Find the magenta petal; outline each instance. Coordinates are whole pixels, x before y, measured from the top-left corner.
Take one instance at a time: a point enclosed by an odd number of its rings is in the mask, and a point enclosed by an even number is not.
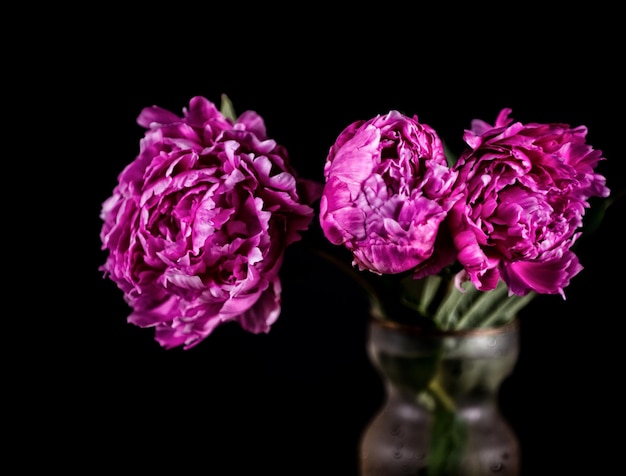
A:
[[[269,332],[271,326],[277,319],[280,313],[281,307],[281,284],[279,279],[276,277],[266,291],[264,291],[254,305],[245,312],[237,316],[235,320],[240,323],[243,329],[253,333],[265,333]]]
[[[159,125],[175,123],[181,120],[179,116],[169,111],[157,106],[151,106],[143,109],[137,119],[137,123],[144,128],[150,128],[154,123]]]
[[[525,295],[532,291],[542,294],[560,294],[565,300],[565,295],[564,288],[568,286],[571,279],[583,269],[574,253],[568,252],[560,258],[551,261],[541,262],[515,262],[505,264],[503,268],[504,277],[509,286],[511,293],[519,295]]]

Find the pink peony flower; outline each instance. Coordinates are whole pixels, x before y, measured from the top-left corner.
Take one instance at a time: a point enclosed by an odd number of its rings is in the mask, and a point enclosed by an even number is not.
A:
[[[267,137],[263,119],[253,111],[246,111],[234,122],[220,113],[213,103],[202,97],[193,97],[182,117],[156,106],[144,109],[136,121],[147,130],[141,142],[139,155],[120,174],[112,196],[103,203],[101,214],[103,222],[101,233],[102,249],[108,251],[106,262],[100,269],[122,289],[126,301],[132,309],[128,321],[140,327],[155,327],[155,338],[165,349],[180,346],[189,348],[206,338],[218,325],[231,321],[238,322],[245,330],[255,333],[267,332],[279,315],[281,290],[279,272],[286,246],[301,239],[300,232],[308,228],[315,212],[309,205],[319,194],[312,183],[298,178],[290,166],[286,149]]]
[[[454,202],[453,185],[457,174],[448,168],[441,140],[432,128],[418,122],[417,116],[411,118],[392,110],[388,114],[365,121],[354,122],[340,134],[328,154],[324,170],[326,181],[320,204],[320,222],[326,238],[333,244],[343,245],[353,253],[353,266],[379,274],[396,274],[422,266],[430,274],[435,274],[454,259],[454,253],[443,246],[434,253],[440,225]]]
[[[458,172],[458,183],[467,186],[465,199],[456,203],[450,212],[450,226],[458,252],[458,259],[464,268],[462,279],[470,279],[479,290],[487,291],[495,288],[500,278],[509,286],[509,294],[525,295],[532,291],[543,294],[560,294],[565,298],[564,289],[583,268],[571,248],[581,234],[579,230],[590,197],[606,197],[610,194],[604,177],[594,172],[596,165],[603,159],[601,151],[595,150],[584,142],[588,130],[583,126],[573,128],[564,124],[523,124],[509,119],[510,109],[502,109],[493,127],[480,120],[473,120],[471,131],[466,131],[464,138],[469,147],[461,156],[455,167]]]

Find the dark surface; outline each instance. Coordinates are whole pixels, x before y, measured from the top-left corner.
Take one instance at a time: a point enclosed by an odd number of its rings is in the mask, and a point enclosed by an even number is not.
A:
[[[193,95],[202,95],[217,103],[222,92],[229,95],[238,112],[252,108],[264,117],[270,135],[285,145],[302,175],[320,179],[326,152],[340,131],[352,121],[398,109],[434,126],[453,148],[461,146],[462,131],[475,116],[492,123],[501,108],[512,107],[513,117],[525,122],[562,122],[589,127],[588,141],[609,159],[600,166],[612,189],[624,188],[623,106],[624,94],[617,32],[606,18],[603,29],[589,30],[590,12],[566,20],[530,16],[523,26],[463,25],[463,33],[449,38],[451,25],[441,18],[445,29],[426,32],[423,19],[402,25],[374,14],[364,23],[353,18],[318,21],[306,27],[257,17],[210,12],[210,19],[196,26],[188,15],[175,22],[168,14],[158,19],[130,18],[126,12],[104,12],[102,25],[55,27],[57,41],[42,41],[25,66],[33,85],[28,97],[45,104],[45,146],[31,152],[55,200],[41,203],[62,213],[42,213],[41,229],[53,230],[43,252],[38,238],[28,252],[38,254],[38,276],[45,281],[46,297],[33,298],[43,319],[17,356],[35,367],[20,386],[34,403],[24,415],[28,430],[17,442],[31,448],[36,444],[49,469],[98,468],[109,471],[158,469],[173,474],[188,474],[193,467],[206,474],[355,474],[359,435],[382,401],[382,388],[364,353],[366,303],[351,282],[293,247],[283,271],[283,313],[268,335],[249,335],[234,325],[223,326],[193,350],[161,350],[150,332],[125,323],[128,312],[120,292],[96,270],[106,257],[100,249],[100,204],[109,196],[121,168],[135,157],[143,131],[134,121],[143,107],[155,104],[179,113]],[[624,244],[623,235],[624,203],[610,210],[602,227],[579,248],[584,271],[570,283],[565,303],[557,297],[539,297],[522,312],[522,347],[517,369],[501,389],[502,408],[522,441],[524,474],[611,474],[621,404],[622,346]],[[61,278],[49,270],[63,269]]]

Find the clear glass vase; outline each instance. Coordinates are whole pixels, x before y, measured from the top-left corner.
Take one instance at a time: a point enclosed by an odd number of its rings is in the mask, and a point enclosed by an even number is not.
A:
[[[500,328],[453,332],[443,332],[371,319],[369,324],[368,355],[384,380],[387,400],[362,434],[359,459],[361,476],[466,476],[497,475],[518,476],[520,472],[520,451],[518,439],[499,409],[498,392],[503,381],[513,370],[518,357],[519,333],[517,320]]]

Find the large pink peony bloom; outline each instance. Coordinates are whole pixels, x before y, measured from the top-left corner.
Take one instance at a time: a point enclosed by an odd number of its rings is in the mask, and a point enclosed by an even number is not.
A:
[[[543,294],[559,294],[565,299],[564,289],[583,268],[571,248],[580,235],[579,229],[590,197],[606,197],[610,194],[604,177],[594,172],[596,165],[603,159],[601,151],[595,150],[584,142],[588,130],[583,126],[573,128],[564,124],[523,124],[509,119],[510,109],[502,109],[493,127],[480,120],[473,120],[471,131],[466,131],[464,138],[469,147],[461,156],[455,167],[459,171],[458,182],[468,187],[466,199],[456,203],[450,213],[450,222],[455,244],[459,251],[458,259],[465,269],[464,279],[470,279],[478,289],[486,291],[495,288],[500,278],[508,285],[510,294],[525,295],[532,291]]]
[[[344,130],[330,149],[324,169],[326,181],[320,204],[320,222],[326,238],[334,244],[343,245],[352,252],[354,265],[361,270],[369,270],[378,274],[393,274],[415,269],[420,265],[426,274],[435,274],[454,259],[454,254],[446,253],[444,246],[434,253],[440,225],[454,201],[451,191],[456,175],[447,165],[441,140],[432,128],[419,122],[417,116],[410,118],[396,111],[390,111],[387,115],[375,117],[367,121],[357,121]]]
[[[314,198],[313,184],[297,178],[289,164],[286,149],[267,137],[263,119],[251,110],[243,113],[234,124],[219,112],[215,105],[202,97],[193,97],[182,117],[156,106],[144,109],[136,121],[147,130],[141,142],[139,156],[120,173],[113,195],[103,203],[101,217],[104,223],[101,232],[102,248],[110,252],[101,270],[117,284],[132,309],[128,322],[143,327],[154,327],[156,340],[166,349],[183,345],[188,348],[202,341],[220,324],[234,320],[249,332],[267,332],[279,315],[281,288],[278,274],[286,246],[300,239],[299,232],[308,228],[314,214],[310,204]]]

